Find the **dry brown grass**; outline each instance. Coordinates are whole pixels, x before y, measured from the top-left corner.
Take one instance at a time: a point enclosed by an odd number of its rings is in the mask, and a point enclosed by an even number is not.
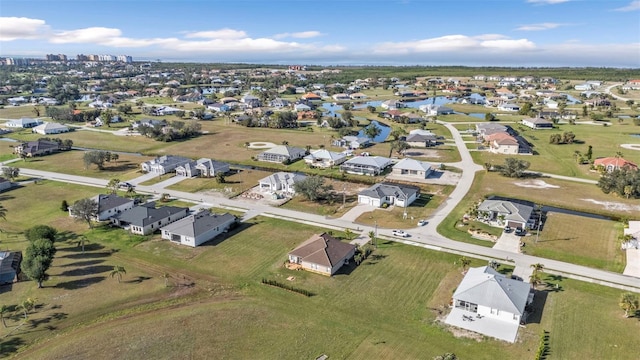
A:
[[[186,179],[176,184],[169,186],[168,189],[193,193],[203,191],[210,191],[223,192],[229,196],[237,195],[258,185],[258,181],[270,175],[271,172],[259,170],[247,170],[236,171],[225,177],[225,183],[218,183],[215,178],[194,178]]]

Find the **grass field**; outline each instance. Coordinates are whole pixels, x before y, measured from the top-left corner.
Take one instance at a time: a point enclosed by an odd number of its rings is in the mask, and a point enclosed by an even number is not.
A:
[[[169,189],[194,193],[197,192],[210,190],[223,192],[229,196],[233,196],[241,193],[253,187],[258,185],[258,181],[272,174],[271,172],[258,170],[251,170],[247,169],[245,170],[236,171],[225,177],[225,183],[218,183],[215,178],[189,178],[168,187]]]
[[[19,161],[12,164],[16,167],[63,173],[72,175],[85,176],[103,179],[117,178],[123,181],[129,180],[142,175],[140,171],[140,163],[152,159],[151,157],[130,155],[128,154],[119,154],[119,158],[117,161],[105,162],[103,170],[99,170],[96,165],[92,165],[86,170],[83,159],[84,151],[72,150],[70,151],[65,151],[50,155],[39,157],[31,158],[26,161]]]
[[[624,269],[626,263],[624,251],[620,250],[618,237],[622,232],[622,223],[618,222],[596,219],[588,219],[580,216],[549,212],[538,242],[535,241],[535,235],[526,238],[526,253],[535,256],[547,258],[621,273]]]

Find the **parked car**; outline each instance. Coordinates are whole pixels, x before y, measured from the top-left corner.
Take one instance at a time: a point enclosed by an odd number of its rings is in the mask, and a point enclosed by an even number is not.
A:
[[[423,226],[427,224],[427,221],[423,219],[422,219],[418,221],[417,225],[419,226]]]
[[[519,227],[515,229],[515,235],[520,236],[524,236],[526,234],[526,230],[522,228]]]
[[[409,237],[409,234],[407,232],[400,230],[392,230],[392,234],[395,236],[402,237]]]
[[[123,189],[127,189],[132,188],[135,186],[127,182],[121,182],[118,184],[119,188]]]
[[[509,226],[505,226],[504,231],[505,233],[509,233],[512,232],[513,229]]]

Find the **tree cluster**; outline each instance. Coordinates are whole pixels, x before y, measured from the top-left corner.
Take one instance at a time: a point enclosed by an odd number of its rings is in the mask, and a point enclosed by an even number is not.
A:
[[[171,141],[195,137],[201,134],[201,124],[194,121],[185,122],[181,121],[171,121],[165,127],[161,124],[156,124],[152,126],[142,125],[138,127],[138,131],[141,135],[146,136],[158,141],[170,142]]]
[[[324,185],[325,180],[323,177],[316,175],[310,176],[294,184],[294,188],[296,193],[300,194],[306,198],[311,201],[316,201],[322,199],[326,199],[330,194],[333,189],[332,185]]]
[[[98,168],[100,170],[104,169],[104,163],[112,161],[112,160],[117,161],[119,157],[119,155],[115,153],[112,153],[108,151],[98,150],[91,150],[93,151],[88,151],[84,153],[83,160],[86,170],[94,163]]]
[[[531,164],[527,161],[514,158],[507,158],[504,165],[494,166],[503,176],[519,178],[525,176],[525,173]]]
[[[21,266],[23,273],[33,280],[38,282],[38,288],[42,288],[42,282],[48,278],[47,271],[51,265],[54,256],[56,252],[54,244],[55,237],[57,233],[55,229],[45,225],[39,225],[26,230],[25,235],[29,243],[25,251],[25,254]]]
[[[640,170],[636,170],[627,168],[623,168],[609,172],[611,173],[605,172],[600,178],[597,185],[605,194],[614,193],[627,198],[640,198]]]
[[[561,135],[562,134],[554,134],[550,135],[549,142],[551,144],[570,144],[574,143],[575,139],[575,134],[572,132],[565,132]]]
[[[65,139],[44,137],[43,138],[39,138],[38,140],[55,142],[59,145],[59,149],[63,151],[70,150],[73,146],[73,141],[70,139]]]

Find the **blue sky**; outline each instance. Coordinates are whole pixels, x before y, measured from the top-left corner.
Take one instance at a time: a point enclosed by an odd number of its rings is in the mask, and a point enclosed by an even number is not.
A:
[[[132,55],[136,59],[161,59],[165,61],[288,63],[336,65],[347,64],[545,66],[595,66],[640,68],[640,0],[397,0],[326,0],[322,1],[240,0],[122,0],[102,1],[80,0],[3,0],[0,4],[0,56],[18,56],[41,57],[48,53]]]

